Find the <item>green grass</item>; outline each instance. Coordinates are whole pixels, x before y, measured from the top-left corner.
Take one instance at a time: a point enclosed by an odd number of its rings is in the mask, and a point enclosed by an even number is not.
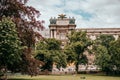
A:
[[[24,76],[26,75],[22,76],[21,75],[19,76],[9,76],[9,80],[120,80],[120,77],[106,76],[94,75],[90,75],[86,74],[88,75],[82,74],[78,74],[80,75],[58,75],[60,76],[54,75],[43,75],[31,77],[29,76]],[[82,77],[85,77],[85,79],[82,79]]]

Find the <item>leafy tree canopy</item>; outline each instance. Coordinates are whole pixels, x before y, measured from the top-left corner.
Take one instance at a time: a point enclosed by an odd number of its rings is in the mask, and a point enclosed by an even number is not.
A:
[[[112,73],[119,74],[120,72],[120,66],[118,66],[120,63],[119,64],[120,56],[119,58],[120,49],[120,45],[119,47],[120,43],[120,39],[118,38],[116,41],[112,35],[99,35],[101,36],[97,38],[94,45],[93,44],[93,49],[94,51],[92,52],[95,52],[96,58],[95,63],[96,61],[96,64],[100,66],[102,70],[103,71],[107,73],[105,74],[114,74]]]
[[[111,56],[112,64],[115,66],[113,68],[116,72],[116,74],[120,74],[120,38],[117,39],[117,40],[110,43],[110,46],[109,51]]]
[[[16,66],[21,60],[21,49],[22,47],[20,46],[21,44],[20,40],[17,34],[16,28],[14,22],[9,18],[3,17],[1,21],[0,22],[0,69],[4,68],[7,72],[7,69],[13,71],[13,68],[14,68],[15,71],[16,67],[15,69],[14,66]]]
[[[100,35],[96,40],[98,45],[99,44],[100,44],[108,48],[109,46],[110,48],[109,44],[110,46],[110,42],[115,40],[115,38],[111,35]]]
[[[37,45],[36,50],[36,58],[46,63],[45,64],[43,67],[43,70],[47,69],[47,70],[51,71],[54,63],[59,69],[62,65],[62,67],[65,67],[67,63],[66,62],[66,56],[63,52],[61,48],[61,42],[53,38],[54,39],[45,39],[44,41],[40,41]]]
[[[10,17],[15,24],[15,26],[17,30],[17,34],[21,42],[21,45],[26,47],[22,50],[22,54],[21,59],[22,57],[22,62],[18,65],[23,65],[21,66],[20,67],[22,71],[23,72],[28,73],[32,75],[38,71],[37,68],[38,66],[37,65],[39,65],[36,60],[32,54],[34,53],[35,44],[37,39],[41,39],[41,35],[37,32],[36,31],[35,29],[43,29],[42,23],[44,22],[36,19],[40,16],[40,15],[39,11],[32,7],[27,5],[27,2],[30,0],[0,0],[0,20],[2,20],[3,16]],[[34,66],[32,65],[36,65],[37,66]]]
[[[69,42],[68,43],[66,47],[65,48],[66,52],[65,50],[65,53],[70,55],[68,55],[68,60],[67,58],[68,62],[71,61],[76,60],[76,70],[78,70],[78,67],[79,63],[85,63],[83,64],[87,63],[87,58],[83,53],[87,48],[88,50],[88,46],[89,46],[93,43],[91,41],[87,36],[85,31],[81,31],[75,32],[77,31],[72,31],[71,34],[68,35]],[[74,55],[73,57],[73,53],[75,53]]]

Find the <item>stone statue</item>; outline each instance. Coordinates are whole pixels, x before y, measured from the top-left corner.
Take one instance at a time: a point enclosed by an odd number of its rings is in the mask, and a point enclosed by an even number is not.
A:
[[[51,18],[50,20],[50,24],[56,24],[56,19],[55,18]]]
[[[73,18],[69,20],[69,24],[75,24],[75,19]]]
[[[57,17],[62,19],[67,17],[66,16],[65,14],[64,14],[57,15],[60,17]]]

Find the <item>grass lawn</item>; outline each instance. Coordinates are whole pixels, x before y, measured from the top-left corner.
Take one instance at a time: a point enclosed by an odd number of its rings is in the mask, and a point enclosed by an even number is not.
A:
[[[14,76],[9,76],[9,80],[116,80],[120,80],[120,77],[107,76],[93,75],[84,74],[81,74],[77,75],[58,75],[60,76],[54,75],[43,75],[32,77],[23,75],[22,77],[22,75]],[[83,79],[83,78],[84,78],[85,79]]]

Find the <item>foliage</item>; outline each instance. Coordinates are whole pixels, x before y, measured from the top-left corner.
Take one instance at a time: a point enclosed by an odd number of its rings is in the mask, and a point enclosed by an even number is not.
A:
[[[110,71],[111,66],[110,61],[111,63],[111,57],[109,53],[108,55],[108,51],[106,47],[101,45],[98,45],[95,50],[96,55],[96,59],[95,63],[101,67],[103,71],[108,72]]]
[[[16,66],[21,60],[21,53],[20,55],[21,48],[20,43],[21,45],[20,39],[18,37],[15,25],[10,18],[3,17],[1,21],[0,22],[0,70],[5,70],[5,71],[9,70],[13,71],[13,67],[15,70],[14,66]]]
[[[83,63],[86,64],[87,62],[87,58],[83,53],[87,48],[89,46],[92,44],[91,41],[87,36],[85,31],[77,31],[79,32],[72,31],[71,34],[68,35],[69,42],[66,47],[67,51],[67,52],[64,53],[69,53],[68,57],[67,61],[68,59],[68,63],[70,61],[76,60],[76,69],[78,72],[78,67],[79,63]],[[73,54],[73,53],[75,53],[74,57]],[[69,52],[70,49],[71,52]],[[73,57],[70,57],[71,56]]]
[[[110,46],[109,51],[111,56],[112,64],[114,65],[113,68],[116,73],[114,74],[120,74],[120,38],[117,39],[117,40],[110,43]]]
[[[101,67],[102,71],[106,72],[107,76],[109,74],[113,74],[115,71],[115,75],[116,74],[120,73],[120,65],[119,67],[120,62],[119,64],[120,56],[119,58],[120,54],[119,55],[120,51],[120,45],[119,47],[120,44],[119,39],[117,40],[116,41],[112,35],[99,35],[101,36],[97,38],[93,47],[93,49],[95,53],[96,57],[96,61],[95,61],[97,65],[99,65]]]
[[[22,60],[21,64],[18,65],[21,65],[19,70],[22,70],[22,72],[31,74],[35,72],[36,74],[37,68],[39,66],[36,66],[36,70],[35,68],[34,70],[35,66],[28,66],[30,65],[34,63],[34,64],[38,65],[38,62],[37,64],[36,60],[32,54],[34,54],[34,49],[36,41],[36,40],[41,38],[41,35],[34,30],[35,29],[43,29],[42,23],[44,22],[42,21],[38,21],[37,19],[40,15],[39,11],[34,8],[30,6],[27,6],[27,2],[30,0],[0,0],[0,7],[1,5],[0,12],[0,20],[1,20],[3,16],[9,16],[16,25],[15,26],[17,29],[17,33],[21,42],[21,44],[24,48],[25,47],[23,51],[22,49]],[[30,67],[31,71],[29,69]]]
[[[30,6],[28,6],[25,4],[29,1],[27,0],[1,0],[0,2],[1,6],[0,11],[0,19],[2,19],[2,16],[7,16],[11,17],[15,24],[16,24],[17,30],[19,33],[18,33],[23,45],[28,46],[34,45],[35,41],[35,38],[33,37],[40,37],[40,35],[32,29],[37,28],[43,28],[42,24],[41,26],[42,22],[43,21],[37,21],[36,18],[38,18],[40,14],[39,11],[38,11],[34,8]],[[29,42],[28,44],[26,43]]]
[[[100,35],[96,40],[97,44],[100,44],[108,48],[110,47],[111,40],[112,41],[116,40],[115,39],[112,35]]]
[[[68,63],[73,63],[77,61],[76,59],[77,55],[75,53],[71,48],[72,47],[68,46],[64,49],[64,52],[67,56],[67,63],[70,64]]]
[[[39,59],[41,62],[42,60],[45,64],[42,68],[43,70],[47,69],[47,70],[51,71],[54,64],[59,68],[62,66],[63,67],[67,66],[66,65],[66,56],[62,51],[60,45],[61,47],[61,42],[53,38],[54,39],[46,39],[42,41],[41,41],[37,44],[36,51],[36,55],[37,53],[36,58]]]

